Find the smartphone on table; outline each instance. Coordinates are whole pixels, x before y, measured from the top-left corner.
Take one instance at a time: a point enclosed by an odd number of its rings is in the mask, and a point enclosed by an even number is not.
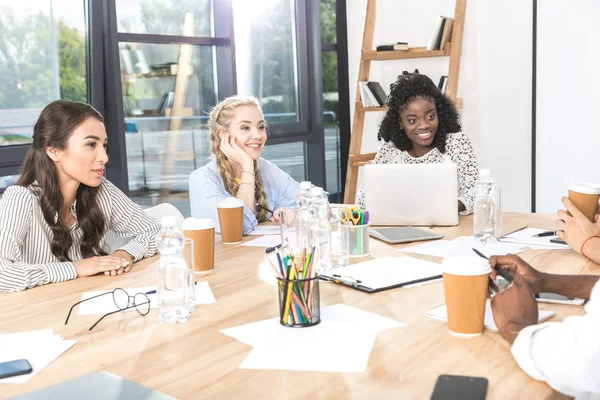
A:
[[[5,378],[22,375],[28,374],[32,372],[32,368],[30,364],[26,359],[20,359],[16,360],[5,362],[0,363],[0,379]]]
[[[488,385],[488,381],[486,378],[465,376],[447,375],[440,375],[438,377],[432,394],[430,400],[485,400]]]

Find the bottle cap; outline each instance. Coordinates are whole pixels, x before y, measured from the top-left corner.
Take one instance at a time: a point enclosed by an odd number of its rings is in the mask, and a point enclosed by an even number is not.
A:
[[[161,225],[164,227],[172,227],[176,225],[176,217],[174,216],[163,216],[161,219]]]
[[[311,190],[311,195],[314,196],[323,196],[323,188],[319,187],[313,187]]]
[[[300,189],[303,190],[310,190],[312,187],[312,185],[310,181],[304,181],[300,182]]]

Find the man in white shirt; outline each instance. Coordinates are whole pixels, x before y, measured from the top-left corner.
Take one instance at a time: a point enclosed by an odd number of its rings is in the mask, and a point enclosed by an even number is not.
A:
[[[520,258],[514,255],[490,257],[491,268],[500,266],[514,277],[513,283],[493,298],[491,304],[495,321],[503,338],[512,344],[512,354],[521,368],[534,379],[547,382],[551,387],[558,391],[578,399],[600,399],[600,276],[586,275],[563,275],[547,274],[536,270]],[[600,205],[594,222],[589,221],[566,197],[563,201],[569,213],[561,209],[558,213],[557,227],[562,230],[559,234],[573,249],[600,264]],[[538,324],[538,308],[533,293],[558,293],[570,297],[589,299],[585,307],[586,315],[568,317],[562,322],[551,322]],[[496,272],[494,268],[491,276],[495,278]]]

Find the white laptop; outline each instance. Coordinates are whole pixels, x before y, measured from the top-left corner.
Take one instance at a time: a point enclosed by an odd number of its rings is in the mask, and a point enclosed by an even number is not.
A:
[[[458,210],[457,167],[455,163],[442,163],[440,164],[372,164],[363,166],[363,171],[365,198],[365,207],[369,212],[369,224],[374,225],[452,226],[459,224]]]

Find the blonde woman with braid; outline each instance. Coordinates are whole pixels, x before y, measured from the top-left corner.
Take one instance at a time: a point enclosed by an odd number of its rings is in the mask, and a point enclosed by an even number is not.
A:
[[[256,228],[257,224],[268,220],[275,221],[279,219],[279,208],[296,205],[296,197],[299,191],[299,184],[286,173],[273,164],[260,157],[267,140],[266,125],[258,100],[253,97],[232,96],[221,101],[210,113],[209,122],[211,147],[214,158],[207,164],[192,173],[189,182],[191,211],[192,217],[213,219],[217,224],[217,231],[221,232],[218,225],[217,204],[225,198],[233,196],[244,202],[244,221],[243,230],[246,235]],[[264,209],[275,210],[273,215]]]

